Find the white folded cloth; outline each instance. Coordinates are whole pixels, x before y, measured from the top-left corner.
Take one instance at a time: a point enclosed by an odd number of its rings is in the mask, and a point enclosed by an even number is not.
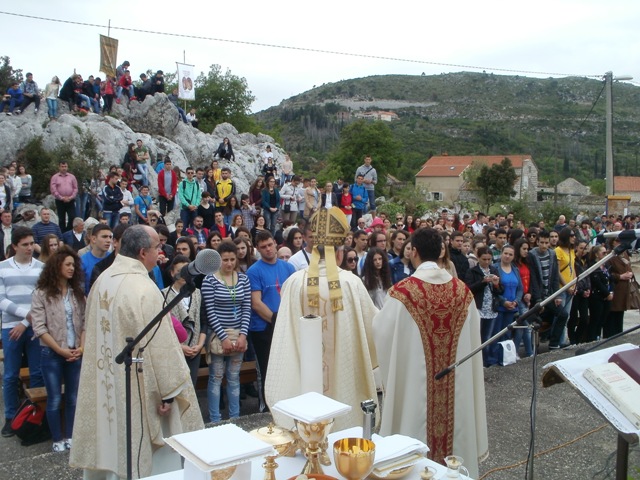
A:
[[[296,397],[278,401],[272,408],[274,410],[287,416],[306,423],[316,423],[334,418],[349,412],[352,407],[315,392],[309,392]]]
[[[170,438],[176,441],[185,449],[204,463],[210,466],[217,466],[232,463],[241,463],[246,460],[273,452],[273,447],[246,432],[232,423],[215,427],[176,435]],[[182,455],[181,449],[177,449]]]

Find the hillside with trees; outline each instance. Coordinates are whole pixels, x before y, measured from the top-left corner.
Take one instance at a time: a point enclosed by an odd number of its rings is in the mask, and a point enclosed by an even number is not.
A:
[[[446,153],[453,155],[484,155],[518,153],[531,154],[541,173],[541,180],[551,185],[571,176],[586,184],[604,178],[605,138],[605,101],[603,80],[575,77],[542,79],[525,77],[463,72],[430,76],[388,75],[346,80],[320,86],[284,101],[279,105],[255,114],[254,118],[270,132],[276,134],[304,171],[318,172],[335,167],[331,160],[341,156],[340,137],[356,120],[354,113],[382,110],[395,111],[399,119],[384,123],[394,141],[393,158],[385,159],[389,173],[408,182],[430,156]],[[614,105],[614,150],[616,175],[640,175],[638,160],[640,149],[640,88],[630,84],[619,83],[613,85]]]

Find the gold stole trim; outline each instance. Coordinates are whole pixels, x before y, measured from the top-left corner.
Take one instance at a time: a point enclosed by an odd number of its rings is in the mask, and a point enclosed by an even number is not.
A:
[[[427,429],[427,443],[430,449],[429,458],[444,465],[444,457],[453,453],[453,444],[455,401],[455,370],[437,382],[434,378],[437,373],[455,362],[459,337],[467,316],[469,306],[473,298],[470,292],[463,282],[455,278],[444,284],[431,284],[414,277],[408,277],[389,289],[389,295],[402,303],[416,323],[421,335],[427,372],[427,403],[426,407]]]

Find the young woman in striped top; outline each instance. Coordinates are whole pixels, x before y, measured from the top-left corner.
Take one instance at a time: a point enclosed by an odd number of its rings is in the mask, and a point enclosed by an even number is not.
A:
[[[222,242],[218,249],[222,262],[220,270],[213,275],[206,275],[202,285],[202,296],[206,311],[208,323],[213,335],[219,336],[225,354],[221,355],[210,354],[208,394],[209,413],[211,422],[221,421],[220,406],[220,392],[223,376],[226,375],[227,383],[227,395],[229,406],[229,418],[239,418],[240,372],[244,353],[247,348],[247,335],[249,326],[251,306],[251,291],[249,279],[245,274],[236,271],[237,255],[237,246],[232,242]],[[228,336],[227,329],[239,329],[239,336],[234,343]]]

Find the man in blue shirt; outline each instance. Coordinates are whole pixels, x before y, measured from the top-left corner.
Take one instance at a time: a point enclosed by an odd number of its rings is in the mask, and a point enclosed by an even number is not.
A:
[[[148,210],[152,210],[152,204],[153,200],[149,193],[149,186],[146,185],[141,187],[139,196],[135,198],[134,202],[134,206],[138,224],[146,225],[149,223],[147,214]]]
[[[90,238],[90,245],[91,249],[81,257],[81,262],[83,267],[85,278],[85,294],[88,295],[90,290],[92,273],[94,266],[108,255],[111,245],[113,236],[112,231],[106,224],[98,224],[92,230]]]
[[[356,183],[351,185],[350,192],[352,194],[354,209],[353,207],[353,212],[351,226],[354,231],[357,229],[358,221],[362,216],[368,202],[368,193],[363,183],[364,179],[363,175],[360,174],[356,176]]]
[[[277,252],[275,240],[269,231],[265,230],[258,233],[256,237],[256,246],[262,258],[252,265],[247,272],[251,285],[252,307],[249,334],[255,351],[260,377],[260,400],[261,410],[264,406],[264,382],[266,378],[269,357],[274,326],[281,301],[280,292],[283,284],[295,271],[294,267],[286,262],[277,258]]]

